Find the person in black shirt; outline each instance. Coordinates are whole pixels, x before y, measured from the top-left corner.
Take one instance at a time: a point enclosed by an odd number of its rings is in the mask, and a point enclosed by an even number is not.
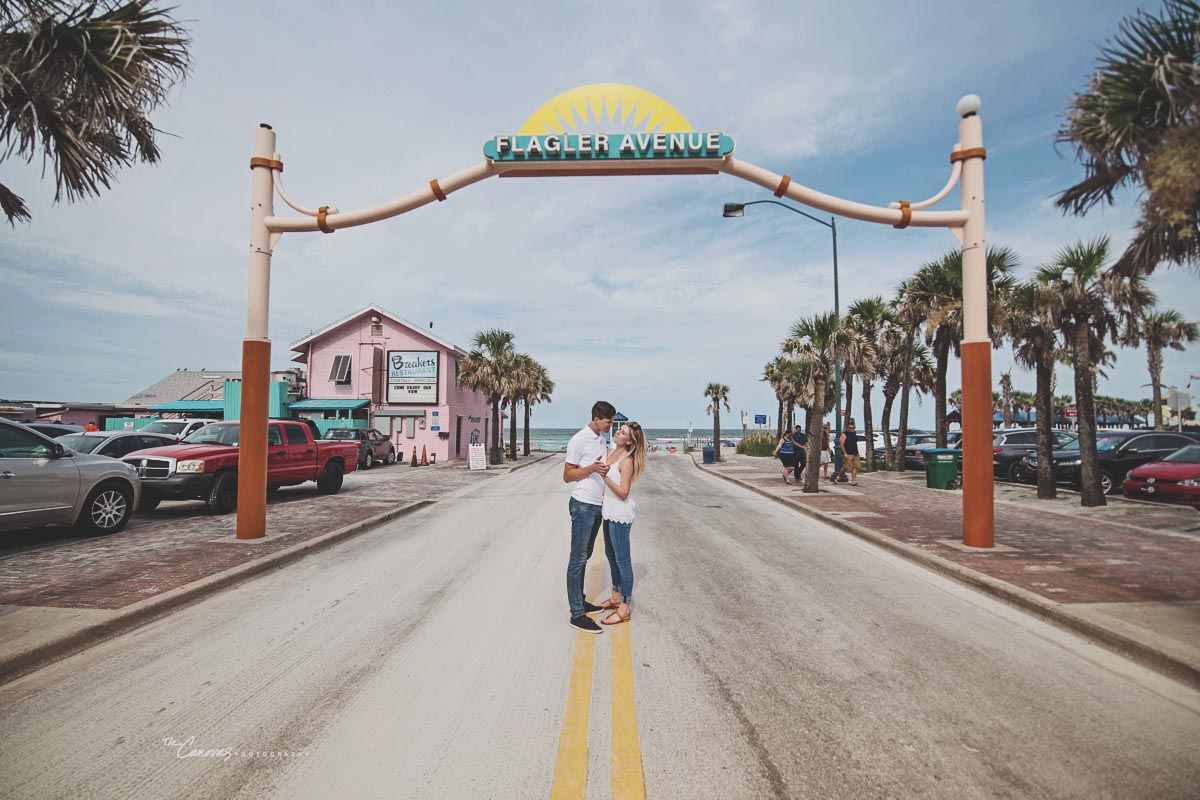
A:
[[[792,438],[797,461],[795,472],[798,482],[806,466],[808,453],[808,438],[804,432],[802,426],[796,425]]]
[[[847,423],[847,427],[840,438],[839,444],[842,450],[843,460],[843,467],[836,475],[832,476],[831,480],[835,485],[848,468],[851,473],[851,485],[858,487],[857,475],[860,465],[860,457],[858,449],[858,438],[854,421],[850,419]]]

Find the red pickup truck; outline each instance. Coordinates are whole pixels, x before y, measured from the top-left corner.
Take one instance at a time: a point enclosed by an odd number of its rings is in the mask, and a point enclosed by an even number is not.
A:
[[[142,490],[138,511],[151,511],[163,500],[204,500],[213,513],[222,514],[233,512],[237,507],[239,422],[214,422],[197,430],[175,445],[141,450],[126,455],[122,460],[134,466],[141,480]],[[316,426],[307,420],[270,420],[268,427],[268,492],[273,493],[281,487],[316,481],[320,493],[335,494],[341,489],[344,472],[355,471],[357,464],[357,442],[320,441]]]

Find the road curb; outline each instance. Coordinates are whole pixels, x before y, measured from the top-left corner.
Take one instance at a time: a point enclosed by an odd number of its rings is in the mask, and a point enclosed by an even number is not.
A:
[[[386,523],[435,504],[435,499],[412,502],[354,523],[284,549],[118,609],[112,617],[102,622],[91,624],[50,641],[39,644],[18,652],[0,655],[0,684],[6,683],[30,672],[148,623],[184,606],[192,604],[221,590],[330,547]]]
[[[1005,582],[849,521],[775,495],[741,480],[703,467],[691,454],[693,464],[703,472],[725,480],[878,546],[936,572],[1036,615],[1057,626],[1085,636],[1104,646],[1196,689],[1200,689],[1200,668],[1168,653],[1076,614],[1066,606]]]

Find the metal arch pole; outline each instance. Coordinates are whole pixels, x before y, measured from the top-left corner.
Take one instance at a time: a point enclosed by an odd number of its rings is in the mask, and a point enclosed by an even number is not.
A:
[[[840,441],[843,429],[842,406],[843,395],[840,360],[835,360],[835,428],[834,439],[831,443],[834,447],[834,476],[840,475],[844,464],[844,457]],[[840,322],[840,306],[836,217],[831,217],[830,227],[832,232],[833,252],[833,265],[835,316]],[[810,457],[813,450],[812,443],[810,443]],[[821,443],[817,441],[818,449]]]
[[[246,335],[243,342],[238,474],[238,497],[236,535],[237,539],[255,539],[266,535],[267,444],[269,377],[271,344],[268,336],[271,251],[271,234],[265,221],[273,214],[273,171],[267,163],[274,158],[276,135],[269,126],[263,124],[255,131],[254,158],[264,160],[257,166],[252,166],[252,196],[249,255]]]
[[[987,281],[984,188],[984,158],[977,155],[964,160],[962,172],[960,209],[970,213],[962,229],[962,252],[964,335],[961,343],[963,404],[963,544],[971,547],[990,548],[994,547],[994,518],[993,475],[991,456],[992,424],[992,407],[991,340],[988,330]],[[959,141],[966,152],[983,146],[982,123],[977,113],[967,113],[959,122]]]

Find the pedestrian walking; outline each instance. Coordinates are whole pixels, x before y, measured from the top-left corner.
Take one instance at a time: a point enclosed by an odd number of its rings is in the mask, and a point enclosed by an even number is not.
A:
[[[606,626],[630,621],[631,613],[632,592],[634,580],[631,558],[630,531],[635,518],[635,504],[630,495],[632,486],[641,476],[646,464],[644,432],[640,424],[631,421],[622,426],[613,437],[614,447],[607,460],[609,471],[603,476],[606,487],[602,513],[606,556],[609,563],[612,583],[611,597],[599,606],[613,611],[600,622]]]
[[[830,479],[836,484],[848,468],[851,474],[851,485],[858,487],[857,474],[860,467],[860,456],[858,450],[858,438],[854,421],[850,420],[840,439],[843,458],[843,468]]]
[[[785,484],[792,484],[791,476],[796,465],[795,446],[791,435],[785,432],[779,441],[772,455],[778,457],[782,465]]]
[[[820,457],[821,461],[822,477],[828,477],[828,471],[832,461],[833,451],[831,443],[830,426],[827,422],[823,424],[821,436],[821,452]]]
[[[574,435],[568,444],[563,475],[564,482],[575,484],[569,503],[571,526],[570,553],[566,573],[567,598],[570,610],[570,624],[579,630],[596,634],[603,629],[586,614],[603,609],[586,601],[584,594],[584,578],[586,563],[592,551],[597,534],[601,526],[605,487],[604,477],[609,472],[607,443],[602,434],[611,428],[616,412],[612,405],[604,401],[598,401],[592,407],[591,422]]]
[[[809,453],[808,441],[808,437],[801,425],[796,425],[792,437],[796,453],[795,476],[799,479],[806,467]]]

